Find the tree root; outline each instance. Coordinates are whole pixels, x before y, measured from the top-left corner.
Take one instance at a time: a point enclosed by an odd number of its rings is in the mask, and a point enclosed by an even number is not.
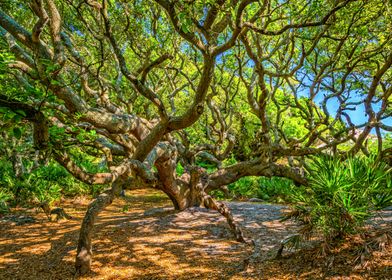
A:
[[[230,210],[224,203],[220,202],[219,202],[214,199],[209,195],[204,192],[201,192],[202,202],[203,200],[203,205],[208,209],[210,209],[218,211],[221,215],[225,217],[231,229],[234,234],[237,241],[244,243],[249,243],[249,242],[245,240],[243,233],[239,225],[235,222]]]

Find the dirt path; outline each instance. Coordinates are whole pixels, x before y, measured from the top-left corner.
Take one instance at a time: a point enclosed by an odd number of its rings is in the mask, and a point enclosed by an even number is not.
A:
[[[83,279],[326,279],[345,279],[326,274],[324,267],[311,262],[316,259],[312,251],[287,255],[281,260],[270,260],[279,245],[280,240],[294,233],[296,229],[295,224],[278,222],[281,214],[287,208],[277,205],[234,202],[228,203],[236,219],[244,228],[245,236],[254,238],[257,249],[257,262],[247,265],[250,256],[255,252],[251,246],[239,243],[234,240],[224,219],[217,213],[201,209],[192,209],[182,212],[173,211],[169,200],[158,192],[132,191],[125,200],[119,199],[102,213],[98,219],[94,241],[94,252],[93,273]],[[73,262],[80,223],[88,201],[78,200],[72,203],[68,200],[64,205],[66,210],[75,219],[56,223],[48,222],[44,214],[31,211],[25,214],[35,218],[35,222],[17,226],[11,220],[0,219],[0,279],[73,279]],[[391,279],[384,276],[392,274],[392,255],[389,251],[379,256],[385,263],[378,262],[381,278],[373,277],[377,274],[339,268],[340,274],[351,279]],[[377,223],[382,228],[392,225],[392,219],[388,220],[384,218]]]

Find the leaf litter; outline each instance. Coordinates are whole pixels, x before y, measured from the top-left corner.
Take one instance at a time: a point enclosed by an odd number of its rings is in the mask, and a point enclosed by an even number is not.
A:
[[[392,209],[385,211],[368,223],[368,236],[355,236],[342,242],[327,256],[322,256],[315,240],[297,250],[285,252],[280,259],[274,258],[282,240],[295,233],[298,228],[294,223],[279,221],[283,212],[287,210],[286,206],[270,204],[243,202],[227,202],[234,215],[236,221],[242,226],[245,236],[253,239],[253,245],[239,243],[235,241],[225,220],[219,213],[202,208],[191,208],[181,212],[174,211],[168,198],[159,192],[148,190],[135,190],[128,193],[126,198],[118,199],[101,213],[97,221],[93,238],[94,255],[91,273],[80,279],[392,279],[392,248],[388,238],[392,223]],[[45,214],[35,209],[14,209],[12,215],[0,218],[0,279],[74,279],[74,261],[80,224],[89,201],[85,198],[66,199],[62,206],[75,219],[49,223]],[[22,217],[30,222],[16,226],[15,217]],[[358,263],[358,259],[364,259],[365,264]],[[357,252],[366,252],[363,256]]]

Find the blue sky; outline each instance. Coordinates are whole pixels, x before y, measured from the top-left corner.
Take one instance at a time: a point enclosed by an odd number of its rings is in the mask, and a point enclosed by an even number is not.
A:
[[[367,122],[368,118],[365,111],[365,107],[363,103],[362,104],[355,106],[351,106],[356,110],[352,110],[346,111],[349,116],[350,116],[351,120],[355,125],[359,125],[364,123]],[[327,106],[328,110],[332,116],[335,116],[338,108],[339,108],[339,103],[337,99],[338,98],[332,98],[327,104]],[[383,123],[390,126],[392,125],[392,119],[391,117],[382,121],[382,124]],[[380,102],[379,104],[374,104],[372,105],[373,109],[376,113],[378,112],[381,106]]]

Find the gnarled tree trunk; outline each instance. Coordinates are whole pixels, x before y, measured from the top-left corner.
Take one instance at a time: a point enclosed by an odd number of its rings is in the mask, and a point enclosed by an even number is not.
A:
[[[192,167],[189,175],[182,178],[187,180],[187,184],[183,181],[182,187],[177,186],[176,188],[172,186],[162,187],[162,190],[170,197],[173,202],[175,209],[180,210],[184,210],[191,207],[198,207],[203,206],[206,208],[218,211],[221,215],[225,217],[237,241],[246,243],[246,242],[241,229],[237,223],[235,222],[230,210],[224,203],[217,201],[205,192],[208,181],[208,176],[202,168],[196,167]]]
[[[119,178],[117,181],[113,182],[112,187],[109,191],[103,193],[90,203],[82,223],[78,241],[77,254],[75,262],[76,274],[85,274],[89,272],[91,268],[92,256],[92,236],[94,225],[96,218],[101,211],[106,207],[111,204],[116,195],[117,197],[121,191],[122,182]]]

